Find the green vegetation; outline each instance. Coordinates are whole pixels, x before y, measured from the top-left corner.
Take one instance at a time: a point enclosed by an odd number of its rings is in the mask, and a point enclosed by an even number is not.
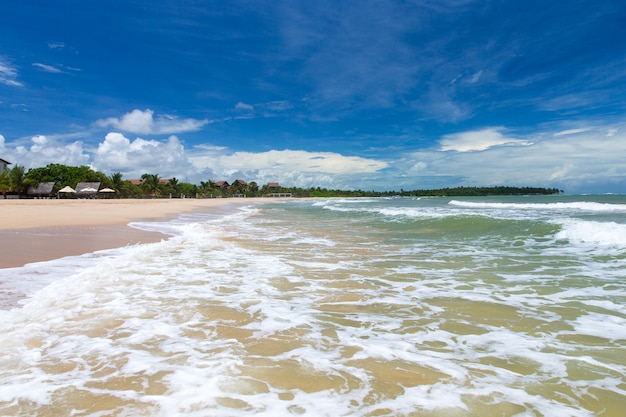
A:
[[[108,187],[114,189],[118,198],[176,198],[189,197],[208,198],[240,196],[250,197],[287,194],[296,197],[379,197],[402,196],[479,196],[502,195],[545,195],[561,193],[563,191],[553,188],[495,186],[497,187],[459,187],[428,190],[394,191],[331,190],[323,188],[271,187],[267,184],[261,187],[255,182],[235,181],[229,186],[224,186],[211,180],[201,181],[199,185],[182,182],[175,178],[163,179],[157,174],[143,174],[140,181],[124,180],[122,174],[118,172],[107,176],[86,166],[75,167],[58,164],[50,164],[45,167],[31,169],[26,172],[23,166],[18,165],[0,175],[0,190],[3,194],[10,193],[20,195],[25,194],[29,186],[45,182],[55,182],[53,193],[66,186],[75,187],[78,182],[100,182],[102,187]]]
[[[399,196],[403,197],[416,196],[436,196],[443,197],[447,196],[451,197],[468,196],[492,196],[515,195],[549,195],[562,193],[563,191],[556,188],[526,187],[494,186],[496,187],[462,187],[435,189],[404,191],[385,191],[381,192],[356,190],[357,191],[331,190],[319,188],[312,188],[308,190],[303,190],[295,188],[288,189],[284,188],[276,192],[289,192],[296,196],[327,197],[392,197]]]
[[[17,165],[11,169],[4,172],[0,176],[0,190],[4,195],[7,191],[21,194],[28,188],[28,184],[25,177],[25,167]]]
[[[75,187],[78,182],[100,182],[108,188],[111,184],[109,179],[105,174],[93,170],[87,166],[81,166],[77,167],[58,164],[50,164],[45,167],[30,169],[26,174],[26,178],[29,184],[37,184],[45,182],[55,182],[55,191],[67,185]]]
[[[418,190],[407,192],[402,191],[401,195],[406,196],[410,195],[427,196],[470,196],[511,195],[549,195],[562,193],[563,191],[556,188],[526,187],[497,186],[493,187],[464,187],[448,188],[429,190]]]

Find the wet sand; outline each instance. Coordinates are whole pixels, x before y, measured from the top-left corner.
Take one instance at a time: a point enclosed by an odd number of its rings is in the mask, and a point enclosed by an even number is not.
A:
[[[242,204],[269,200],[265,199],[160,199],[62,200],[0,200],[0,268],[19,267],[29,263],[49,260],[135,244],[156,242],[168,237],[160,233],[143,231],[127,226],[131,222],[172,218],[181,213],[229,204]]]

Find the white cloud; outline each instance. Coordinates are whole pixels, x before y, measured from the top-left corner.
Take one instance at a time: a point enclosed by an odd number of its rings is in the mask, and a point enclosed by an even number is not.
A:
[[[278,101],[274,101],[258,104],[254,107],[270,111],[279,112],[291,109],[294,107],[289,101],[285,100]]]
[[[202,173],[210,179],[216,180],[241,178],[261,184],[276,181],[286,185],[306,188],[311,187],[344,188],[344,189],[358,187],[359,183],[367,184],[369,177],[388,167],[387,162],[328,152],[312,152],[297,150],[273,150],[259,153],[247,152],[233,152],[226,148],[220,147],[209,147],[203,146],[190,153],[189,157],[197,171]]]
[[[187,149],[175,135],[163,140],[138,138],[130,139],[123,134],[115,132],[109,133],[93,147],[71,138],[58,136],[36,136],[27,140],[8,141],[0,135],[0,158],[31,168],[56,163],[78,166],[89,165],[108,175],[120,171],[126,179],[138,178],[144,173],[158,174],[164,178],[174,177],[197,184],[207,180],[232,180],[239,178],[263,184],[274,180],[288,186],[389,190],[494,185],[543,186],[562,188],[569,192],[626,192],[626,162],[622,159],[626,152],[626,136],[619,125],[589,128],[585,133],[554,136],[564,128],[556,129],[513,140],[526,146],[510,146],[509,140],[493,128],[480,131],[479,137],[493,136],[486,144],[482,140],[461,140],[454,142],[454,149],[483,148],[481,152],[456,151],[452,152],[434,148],[383,160],[344,155],[332,152],[311,152],[300,150],[273,150],[262,152],[238,152],[223,146],[205,145]],[[477,131],[457,133],[456,138],[473,138]],[[607,136],[606,131],[614,132],[613,136]]]
[[[531,142],[523,140],[508,138],[502,135],[497,127],[474,131],[470,131],[447,135],[440,140],[441,150],[446,151],[468,152],[475,151],[483,151],[495,146],[508,145],[529,145]]]
[[[238,102],[235,107],[236,109],[241,110],[252,111],[254,110],[254,106],[243,102]]]
[[[0,134],[0,158],[6,160],[7,160],[7,156],[5,154],[5,138],[4,136]]]
[[[571,175],[575,168],[576,168],[574,164],[566,163],[562,165],[555,168],[548,179],[551,181],[557,180],[561,180],[565,179]]]
[[[27,105],[23,103],[13,103],[9,106],[13,109],[23,112],[28,112],[29,110]]]
[[[175,117],[166,115],[154,118],[154,111],[147,109],[144,111],[136,109],[119,118],[113,117],[96,121],[96,125],[100,127],[111,127],[135,134],[173,134],[200,130],[204,126],[210,122],[206,119],[201,120],[193,119],[179,119]]]
[[[339,111],[352,111],[358,108],[388,108],[394,106],[398,98],[413,89],[419,82],[416,72],[420,65],[416,61],[416,49],[406,42],[398,41],[406,35],[406,30],[412,30],[419,24],[420,16],[416,13],[410,13],[397,6],[364,3],[343,8],[341,13],[331,16],[326,11],[335,5],[331,2],[308,2],[303,5],[281,4],[275,14],[280,21],[278,26],[283,42],[280,55],[276,57],[278,62],[290,62],[290,74],[284,74],[286,79],[296,77],[307,82],[311,88],[308,97],[310,106],[321,113],[318,117],[327,118]],[[292,70],[294,64],[298,65],[297,71]]]
[[[52,73],[63,73],[61,72],[63,71],[56,67],[40,63],[33,63],[32,65],[42,71]]]
[[[146,173],[158,174],[163,177],[185,177],[192,173],[187,169],[190,165],[183,146],[176,136],[170,136],[166,142],[137,138],[132,141],[120,133],[113,132],[106,135],[104,141],[100,143],[93,156],[92,166],[106,173],[119,172],[123,173],[126,178],[137,178]]]
[[[445,89],[440,89],[432,88],[425,96],[425,98],[421,98],[415,101],[413,105],[420,113],[421,117],[428,119],[433,119],[450,122],[457,122],[468,117],[471,111],[465,104],[455,101],[452,92]]]
[[[187,150],[174,135],[166,141],[148,140],[140,138],[131,140],[120,133],[111,132],[107,135],[94,152],[92,166],[105,173],[120,172],[127,178],[138,178],[144,173],[155,173],[163,177],[174,177],[196,183],[207,180],[232,180],[239,178],[260,183],[275,181],[287,184],[305,187],[316,186],[336,186],[341,183],[345,188],[350,187],[351,179],[377,172],[387,167],[386,162],[326,152],[310,152],[294,150],[274,150],[260,153],[248,152],[234,152],[227,148],[207,145]]]
[[[591,129],[587,128],[578,128],[574,129],[571,129],[560,131],[554,134],[554,136],[574,135],[575,134],[588,132]]]
[[[406,185],[405,189],[454,186],[462,185],[469,186],[495,185],[546,186],[561,188],[571,193],[582,192],[626,192],[626,162],[622,159],[626,152],[626,136],[618,134],[606,137],[607,126],[573,134],[556,136],[554,132],[544,132],[525,139],[515,139],[513,144],[523,144],[528,146],[497,146],[512,144],[492,129],[479,132],[463,132],[454,136],[455,140],[447,144],[451,148],[460,152],[443,152],[437,149],[415,152],[405,160],[397,161],[394,171],[412,173],[413,185]],[[479,152],[468,152],[469,149],[483,151]]]
[[[272,116],[278,113],[286,111],[291,109],[294,107],[289,101],[285,100],[278,101],[274,101],[262,103],[250,104],[242,102],[238,102],[235,106],[236,111],[237,110],[243,111],[251,113],[254,112],[259,112],[263,117]]]
[[[480,70],[475,73],[474,73],[468,82],[469,84],[473,84],[477,83],[480,79],[483,73],[483,70]]]
[[[8,157],[12,158],[15,164],[23,165],[27,168],[42,167],[52,163],[80,166],[89,164],[90,156],[84,148],[84,144],[80,141],[68,143],[42,135],[38,135],[31,138],[29,143],[11,148],[6,144],[4,151]]]
[[[22,86],[23,84],[17,80],[18,75],[17,68],[7,59],[1,56],[0,57],[0,84],[4,84],[10,86]]]
[[[211,154],[190,158],[197,168],[212,167],[219,172],[227,169],[246,170],[271,170],[275,172],[289,172],[322,173],[336,175],[344,175],[370,173],[376,172],[387,167],[386,162],[353,156],[345,156],[340,154],[327,152],[310,152],[298,150],[273,150],[261,153],[243,152],[237,152],[230,154],[223,154],[219,155]]]
[[[419,161],[415,163],[410,167],[409,172],[410,173],[414,175],[417,174],[419,175],[420,173],[425,172],[428,168],[428,164],[423,161]]]

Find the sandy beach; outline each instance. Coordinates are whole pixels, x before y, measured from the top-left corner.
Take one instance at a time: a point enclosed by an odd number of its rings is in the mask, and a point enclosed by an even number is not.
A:
[[[43,261],[128,245],[160,241],[167,237],[160,233],[143,231],[127,226],[131,222],[172,218],[180,213],[230,204],[241,204],[268,200],[262,199],[123,199],[100,200],[80,199],[0,200],[0,268],[18,267],[29,263]]]

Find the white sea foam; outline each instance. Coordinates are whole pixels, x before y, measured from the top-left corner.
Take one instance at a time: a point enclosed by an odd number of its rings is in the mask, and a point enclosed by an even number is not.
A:
[[[457,215],[459,214],[455,212],[445,211],[438,211],[421,208],[380,208],[375,210],[378,213],[382,214],[386,216],[394,217],[419,218],[440,218]]]
[[[545,210],[557,210],[555,211],[571,210],[600,212],[626,212],[626,204],[616,204],[592,202],[566,202],[544,203],[513,203],[491,202],[485,202],[465,201],[453,200],[448,203],[454,206],[472,208],[501,209],[522,209]]]
[[[582,317],[577,318],[572,324],[575,330],[574,334],[582,334],[594,336],[611,340],[626,340],[626,318],[613,315],[594,313],[589,313]]]
[[[620,224],[613,222],[608,222],[588,221],[573,219],[567,219],[563,220],[555,220],[555,223],[562,225],[562,230],[556,234],[556,239],[569,241],[578,244],[590,244],[621,247],[626,247],[626,224]]]

